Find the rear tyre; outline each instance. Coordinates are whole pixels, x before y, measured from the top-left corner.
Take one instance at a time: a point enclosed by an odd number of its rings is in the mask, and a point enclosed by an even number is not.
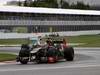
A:
[[[71,47],[67,47],[69,48],[65,48],[64,51],[64,58],[68,61],[73,61],[74,59],[74,49]]]
[[[21,50],[19,52],[19,57],[18,55],[19,59],[19,62],[22,64],[27,64],[29,60],[30,54],[29,46],[27,44],[23,44],[21,47]]]

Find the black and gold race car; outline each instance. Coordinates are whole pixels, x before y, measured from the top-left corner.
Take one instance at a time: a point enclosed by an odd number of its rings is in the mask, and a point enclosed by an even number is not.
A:
[[[58,41],[51,41],[53,42],[49,41],[45,41],[48,43],[44,45],[34,45],[31,49],[27,44],[23,44],[21,47],[21,49],[19,53],[19,54],[16,59],[18,63],[19,62],[22,64],[27,64],[29,62],[44,63],[54,63],[62,59],[65,59],[67,61],[73,61],[74,59],[74,51],[73,47],[71,47],[65,44],[66,43],[62,40]]]

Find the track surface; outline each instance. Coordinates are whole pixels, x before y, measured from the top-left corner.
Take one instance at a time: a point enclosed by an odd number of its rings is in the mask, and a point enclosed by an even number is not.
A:
[[[14,63],[9,63],[4,65],[0,65],[0,75],[100,75],[100,49],[98,48],[75,48],[75,57],[74,61],[70,62],[67,61],[66,63],[65,60],[59,61],[58,63],[52,64],[41,64],[29,63],[26,65],[21,65],[20,63],[12,62]],[[15,53],[19,51],[21,49],[17,47],[13,47],[15,48],[0,48],[1,51],[6,52],[11,52]]]

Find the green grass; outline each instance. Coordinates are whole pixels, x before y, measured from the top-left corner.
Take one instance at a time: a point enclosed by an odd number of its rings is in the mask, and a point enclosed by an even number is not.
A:
[[[67,39],[69,43],[85,43],[83,45],[79,45],[79,47],[100,47],[100,35],[83,35],[81,36],[74,36],[60,37],[61,38],[66,38]],[[9,45],[12,44],[10,45],[19,44],[23,44],[31,42],[32,41],[28,41],[28,39],[10,39],[8,40],[0,40],[0,45],[4,45],[2,44],[6,45],[4,44]],[[45,37],[44,40],[46,40]]]
[[[79,45],[79,46],[84,47],[100,47],[100,35],[87,35],[83,36],[78,36],[70,37],[66,37],[70,43],[85,43],[83,45]]]
[[[0,53],[0,62],[4,61],[8,61],[15,60],[16,59],[16,55],[7,53]]]
[[[27,40],[29,39],[0,39],[0,45],[10,45],[19,44],[23,44],[31,42]]]

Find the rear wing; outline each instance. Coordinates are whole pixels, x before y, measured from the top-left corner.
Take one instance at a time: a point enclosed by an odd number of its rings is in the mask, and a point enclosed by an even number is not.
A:
[[[62,41],[53,41],[54,44],[62,44],[64,42]]]
[[[54,44],[62,44],[66,42],[66,39],[57,37],[58,38],[50,38]],[[48,42],[47,40],[46,42]]]

